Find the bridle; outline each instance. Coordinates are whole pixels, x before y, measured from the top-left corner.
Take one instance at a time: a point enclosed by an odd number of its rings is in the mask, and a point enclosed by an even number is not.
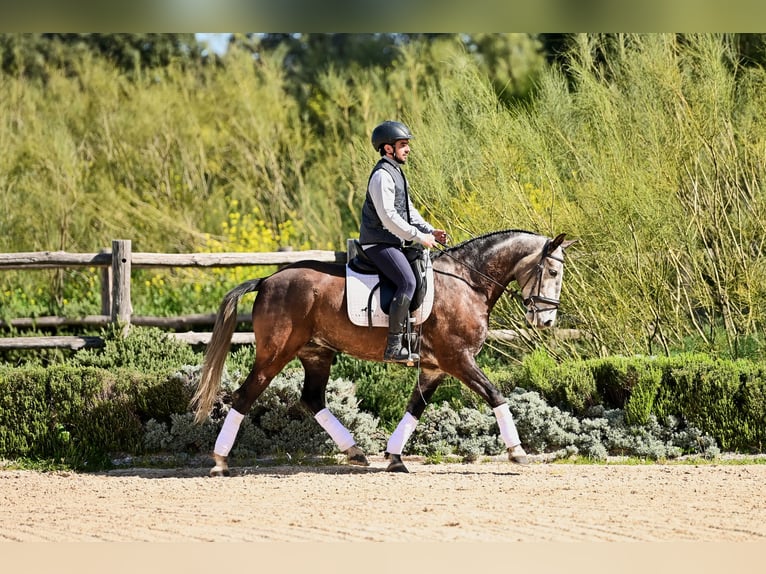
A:
[[[549,238],[543,247],[540,259],[537,264],[534,276],[537,282],[536,289],[536,293],[524,298],[521,295],[528,281],[521,287],[521,291],[512,289],[461,260],[455,257],[445,249],[439,248],[440,253],[446,255],[470,270],[502,288],[506,292],[510,292],[513,296],[521,301],[525,308],[532,312],[535,316],[539,313],[552,310],[557,310],[560,305],[560,300],[547,297],[540,294],[542,287],[542,281],[544,269],[544,263],[546,259],[551,259],[559,262],[564,263],[563,258],[552,255],[549,251],[551,241]],[[540,308],[537,303],[549,305],[548,307]],[[446,248],[448,245],[436,242]]]
[[[537,283],[536,288],[536,293],[532,294],[526,298],[522,299],[523,305],[535,315],[545,311],[556,310],[560,305],[560,300],[547,297],[540,294],[542,286],[543,275],[545,266],[544,265],[546,259],[551,259],[559,262],[564,263],[563,258],[558,257],[549,253],[550,243],[549,239],[544,246],[542,252],[540,259],[536,266],[534,277]],[[540,308],[539,303],[549,306]],[[528,280],[522,288],[522,293],[524,288],[529,281]]]

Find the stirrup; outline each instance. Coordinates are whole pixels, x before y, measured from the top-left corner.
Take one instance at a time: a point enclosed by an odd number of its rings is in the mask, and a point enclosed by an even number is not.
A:
[[[410,351],[407,347],[403,345],[403,337],[402,333],[397,335],[389,335],[386,348],[384,352],[383,359],[384,362],[401,363],[412,365],[419,361],[420,358],[418,354],[410,352]]]
[[[383,360],[384,362],[395,363],[400,363],[409,365],[413,365],[421,359],[417,353],[410,353],[406,347],[401,347],[393,352],[389,353],[384,353]]]
[[[408,332],[403,335],[403,343],[406,339],[407,343],[407,348],[410,352],[410,356],[415,357],[415,360],[419,360],[419,355],[420,337],[418,333],[410,329]]]

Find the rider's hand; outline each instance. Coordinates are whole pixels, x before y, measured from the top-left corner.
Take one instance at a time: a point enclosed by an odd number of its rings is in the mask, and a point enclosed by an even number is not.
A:
[[[436,240],[435,236],[431,234],[427,234],[421,243],[427,248],[433,248],[436,244]]]
[[[443,245],[446,245],[448,241],[448,236],[445,230],[439,229],[435,229],[432,234],[436,241]]]

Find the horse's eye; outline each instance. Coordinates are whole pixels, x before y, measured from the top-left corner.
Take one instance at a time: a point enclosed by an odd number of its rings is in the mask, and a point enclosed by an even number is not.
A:
[[[557,276],[558,275],[558,271],[555,269],[550,269],[549,271],[549,275],[553,277]]]

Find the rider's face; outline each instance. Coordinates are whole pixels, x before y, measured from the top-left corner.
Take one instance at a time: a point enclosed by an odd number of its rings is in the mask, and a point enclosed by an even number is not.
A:
[[[392,157],[397,160],[401,163],[405,163],[410,150],[409,140],[404,139],[402,140],[397,140],[392,147]]]

